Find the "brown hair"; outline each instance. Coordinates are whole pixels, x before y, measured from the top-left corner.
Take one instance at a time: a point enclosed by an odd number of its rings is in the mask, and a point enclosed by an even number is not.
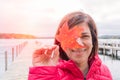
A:
[[[73,12],[69,14],[68,14],[64,17],[63,18],[60,23],[57,31],[56,34],[57,36],[59,33],[59,31],[60,29],[67,20],[68,22],[67,21],[69,28],[69,29],[75,26],[76,25],[77,25],[84,22],[88,24],[92,37],[92,41],[93,47],[91,53],[89,57],[89,60],[92,59],[97,52],[98,50],[98,44],[97,31],[96,26],[94,21],[89,15],[82,12]],[[65,60],[69,60],[68,56],[66,54],[62,48],[61,49],[61,45],[59,41],[55,38],[55,40],[54,44],[59,45],[60,58]]]

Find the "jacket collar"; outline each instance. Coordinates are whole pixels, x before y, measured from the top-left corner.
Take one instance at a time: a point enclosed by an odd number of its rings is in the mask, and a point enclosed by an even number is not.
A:
[[[79,70],[77,66],[74,62],[75,61],[70,60],[66,61],[67,60],[60,60],[58,65],[57,66],[63,70],[66,70],[70,72],[75,76],[82,78],[84,78],[84,76],[81,76],[79,75],[83,75],[81,71]],[[87,76],[92,76],[92,75],[96,70],[100,68],[101,62],[100,58],[99,57],[97,53],[93,58],[94,59],[90,59],[92,60],[88,62],[90,67],[88,72]]]

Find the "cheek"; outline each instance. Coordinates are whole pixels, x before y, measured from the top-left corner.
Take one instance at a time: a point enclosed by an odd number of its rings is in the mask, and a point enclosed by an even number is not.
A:
[[[87,40],[84,42],[87,49],[91,50],[93,47],[92,40],[88,39],[90,40]]]
[[[88,43],[90,47],[93,47],[92,41],[91,41]]]

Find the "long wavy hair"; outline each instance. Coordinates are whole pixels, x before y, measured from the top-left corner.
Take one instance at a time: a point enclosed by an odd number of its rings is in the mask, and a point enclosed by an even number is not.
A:
[[[60,32],[60,29],[66,21],[67,21],[69,28],[69,29],[75,26],[76,25],[80,24],[84,22],[87,24],[88,24],[91,34],[92,38],[92,43],[93,47],[91,53],[89,57],[89,60],[93,58],[95,55],[96,53],[97,55],[98,49],[98,44],[97,31],[95,23],[91,16],[88,15],[88,14],[81,12],[77,11],[79,12],[74,12],[70,13],[63,17],[63,18],[60,23],[58,27],[58,29],[56,33],[57,36]],[[58,45],[59,46],[60,58],[64,60],[69,60],[69,59],[65,52],[62,48],[61,45],[61,43],[55,38],[54,44]]]

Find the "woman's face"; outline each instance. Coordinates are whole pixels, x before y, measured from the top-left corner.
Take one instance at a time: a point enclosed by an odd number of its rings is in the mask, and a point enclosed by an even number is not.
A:
[[[78,48],[70,48],[68,47],[67,49],[65,45],[62,45],[63,50],[64,50],[69,58],[70,59],[76,62],[77,63],[81,63],[85,61],[88,61],[88,58],[91,52],[93,46],[92,43],[92,38],[90,30],[87,24],[86,23],[82,23],[74,27],[79,27],[80,31],[81,30],[79,34],[81,35],[76,39],[76,42],[81,46],[83,47]]]

